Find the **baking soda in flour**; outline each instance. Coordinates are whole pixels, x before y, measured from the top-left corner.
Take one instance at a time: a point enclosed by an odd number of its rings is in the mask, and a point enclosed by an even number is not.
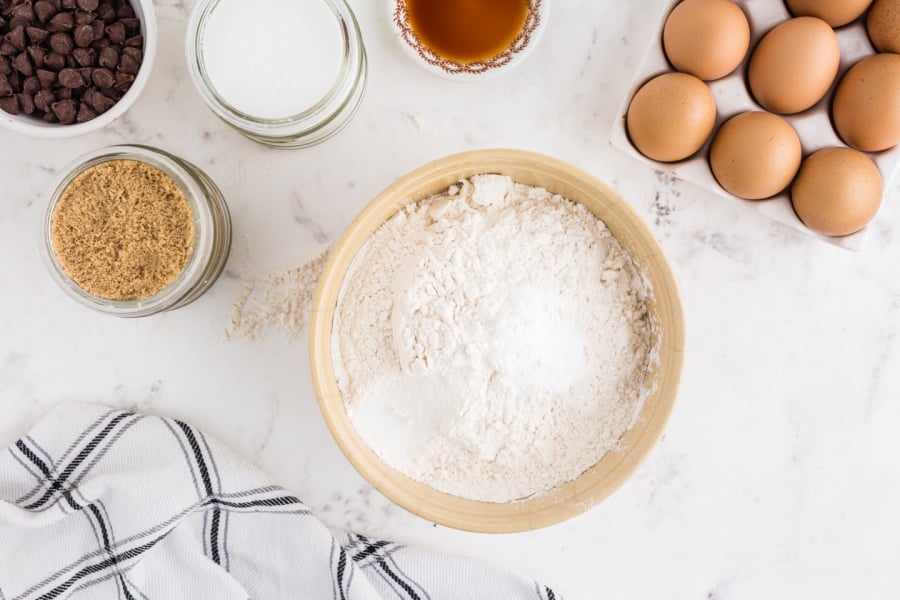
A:
[[[338,19],[328,3],[324,0],[220,0],[214,7],[200,36],[202,60],[212,86],[224,101],[249,116],[264,119],[282,119],[302,113],[323,99],[338,79],[343,59],[343,36]]]
[[[504,502],[547,492],[579,476],[613,448],[638,415],[645,395],[645,375],[654,353],[647,301],[649,289],[628,256],[604,225],[583,206],[543,190],[513,183],[508,177],[487,174],[463,181],[440,195],[405,207],[373,234],[356,256],[343,283],[335,319],[332,351],[337,379],[352,423],[368,446],[393,468],[436,489],[470,499]]]

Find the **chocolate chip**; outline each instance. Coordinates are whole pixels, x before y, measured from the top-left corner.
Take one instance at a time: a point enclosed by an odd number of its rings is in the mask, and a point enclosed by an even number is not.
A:
[[[35,19],[35,14],[31,2],[24,2],[12,7],[10,12],[10,16],[28,21],[31,21]]]
[[[53,103],[51,109],[61,124],[70,124],[74,122],[77,114],[77,107],[75,102],[71,98]]]
[[[136,35],[140,30],[140,20],[136,18],[123,18],[118,21],[125,26],[126,30],[129,35]]]
[[[76,4],[75,0],[61,0],[61,8],[69,10],[74,9],[76,8]]]
[[[142,52],[139,48],[131,47],[124,47],[121,52],[122,55],[127,55],[139,63],[142,62],[143,56]]]
[[[3,41],[0,45],[0,56],[12,56],[17,55],[20,49],[13,44],[7,41]]]
[[[115,105],[115,101],[111,99],[96,89],[93,89],[88,100],[90,104],[98,114],[102,114],[109,110],[113,106]]]
[[[71,30],[74,26],[74,18],[71,12],[59,12],[50,19],[47,29],[51,32],[62,32]]]
[[[144,39],[142,35],[137,35],[132,37],[125,40],[124,45],[129,47],[133,47],[142,48]]]
[[[97,50],[102,50],[102,49],[111,45],[110,41],[105,37],[99,39],[95,39],[94,43],[92,41],[91,47]]]
[[[85,11],[94,11],[98,8],[99,2],[98,0],[76,0],[76,5],[81,9]]]
[[[12,60],[12,64],[15,69],[27,77],[34,75],[34,68],[31,61],[26,52],[22,52]]]
[[[0,109],[9,114],[14,115],[19,115],[19,104],[17,96],[7,96],[0,98]]]
[[[114,101],[118,101],[124,94],[119,90],[114,87],[103,89],[97,88],[101,94]]]
[[[51,111],[51,104],[56,100],[54,95],[51,91],[44,89],[35,94],[34,101],[36,108],[47,113]]]
[[[126,1],[119,1],[116,8],[116,13],[117,17],[122,18],[130,18],[135,17],[134,11],[131,5]]]
[[[54,123],[58,122],[57,118],[55,116],[52,112],[47,112],[40,118],[46,122],[50,123]]]
[[[90,12],[80,11],[80,10],[75,12],[75,26],[90,23],[95,17],[94,13]]]
[[[98,116],[97,112],[92,109],[86,102],[80,103],[78,112],[76,118],[76,122],[83,123],[94,119]]]
[[[105,89],[112,87],[116,82],[116,78],[112,71],[106,68],[99,68],[94,70],[93,75],[93,82],[98,88]]]
[[[128,48],[124,49],[119,61],[118,70],[124,73],[135,75],[138,73],[140,66],[140,62],[133,57],[124,52]]]
[[[0,97],[4,97],[14,94],[14,89],[6,75],[0,75]]]
[[[73,50],[73,55],[80,66],[87,67],[94,66],[97,56],[96,51],[92,48],[77,48]]]
[[[95,92],[95,87],[91,86],[85,89],[82,95],[81,102],[91,105],[93,104],[93,95]]]
[[[74,43],[70,35],[66,33],[58,32],[51,35],[49,44],[53,51],[61,55],[68,55],[74,48]]]
[[[103,38],[105,31],[105,24],[100,19],[95,19],[90,22],[92,28],[93,38],[95,40]]]
[[[102,49],[99,54],[98,63],[101,67],[112,69],[115,69],[118,64],[119,58],[119,51],[114,47],[110,46]]]
[[[9,84],[13,87],[14,91],[19,90],[23,79],[17,71],[13,70],[11,73],[6,76]]]
[[[134,78],[126,74],[116,73],[117,82],[114,88],[124,94],[133,86]]]
[[[80,87],[84,85],[84,80],[77,70],[69,68],[65,68],[59,72],[59,83],[63,86],[70,89]]]
[[[97,18],[107,23],[111,22],[116,19],[115,10],[111,4],[101,3],[96,10],[96,14]]]
[[[26,79],[25,80],[22,85],[22,92],[28,95],[32,96],[42,89],[40,81],[35,75]]]
[[[81,77],[81,79],[84,83],[85,86],[93,85],[92,81],[94,73],[94,67],[82,67],[79,69],[75,69]]]
[[[32,22],[28,20],[20,17],[11,17],[8,24],[8,29],[11,30],[15,29],[19,27],[26,27]]]
[[[12,72],[12,68],[11,63],[6,57],[0,56],[0,75],[6,75]]]
[[[52,3],[45,0],[39,0],[34,5],[34,11],[38,19],[42,23],[46,23],[48,19],[49,19],[58,12],[56,7]]]
[[[36,75],[42,89],[51,89],[56,83],[58,79],[58,76],[55,72],[42,69],[38,69]]]
[[[47,53],[47,50],[39,46],[28,46],[27,52],[33,63],[36,68],[42,68],[44,64],[44,59]]]
[[[35,110],[33,96],[26,94],[22,93],[17,95],[17,98],[22,111],[27,114],[33,114]]]
[[[45,29],[30,26],[26,28],[26,33],[28,37],[32,44],[41,44],[45,41],[49,34]]]
[[[20,50],[25,50],[25,29],[23,26],[19,26],[7,33],[5,40],[6,44],[11,44]]]
[[[58,71],[65,67],[66,65],[65,57],[59,53],[53,52],[48,52],[44,58],[44,67],[50,70]]]
[[[56,98],[57,100],[72,99],[72,90],[68,88],[59,88],[55,93]]]
[[[76,45],[81,48],[87,47],[94,39],[94,28],[88,23],[76,26],[74,33],[74,41]]]
[[[111,42],[115,44],[122,44],[125,40],[127,36],[125,26],[120,22],[116,22],[105,27],[105,31]]]

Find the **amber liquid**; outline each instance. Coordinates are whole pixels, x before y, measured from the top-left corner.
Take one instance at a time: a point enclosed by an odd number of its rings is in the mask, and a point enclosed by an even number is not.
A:
[[[530,9],[528,0],[406,0],[409,25],[421,43],[440,57],[460,63],[470,63],[490,59],[500,54],[508,48],[523,29]]]

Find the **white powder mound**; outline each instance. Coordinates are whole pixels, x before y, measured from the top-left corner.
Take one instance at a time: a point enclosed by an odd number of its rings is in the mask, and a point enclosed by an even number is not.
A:
[[[298,267],[262,275],[246,282],[243,293],[233,307],[230,321],[226,329],[226,339],[242,338],[254,341],[261,340],[270,329],[277,329],[289,340],[298,339],[305,330],[308,323],[314,294],[331,249],[324,251],[314,259]]]
[[[644,398],[644,382],[652,351],[652,330],[646,302],[649,290],[628,256],[602,222],[581,205],[538,188],[516,184],[501,175],[481,175],[452,187],[444,194],[405,207],[381,227],[357,254],[342,287],[335,322],[332,352],[339,385],[352,423],[368,446],[394,469],[439,490],[465,498],[504,503],[546,492],[578,477],[613,448],[638,415]]]

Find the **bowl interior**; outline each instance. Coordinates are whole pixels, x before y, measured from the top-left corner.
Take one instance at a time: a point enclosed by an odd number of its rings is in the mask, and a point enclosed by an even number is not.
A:
[[[633,209],[604,184],[580,170],[550,157],[514,150],[482,150],[444,158],[412,172],[386,189],[354,220],[335,247],[322,275],[313,305],[310,336],[310,359],[314,386],[321,411],[334,438],[354,467],[377,489],[399,505],[427,520],[454,528],[484,532],[509,532],[533,529],[557,523],[581,513],[607,497],[625,481],[659,438],[673,406],[681,371],[684,337],[684,326],[680,300],[672,272],[657,241]],[[659,360],[647,377],[653,387],[634,426],[623,436],[618,451],[611,452],[579,478],[547,494],[515,502],[500,504],[468,500],[440,492],[406,477],[381,461],[358,436],[346,413],[334,373],[331,352],[333,319],[342,282],[356,253],[374,231],[403,206],[442,191],[460,179],[483,173],[497,173],[511,176],[516,182],[545,188],[584,205],[605,223],[649,279],[654,294],[649,306],[655,322]]]
[[[155,58],[157,45],[157,20],[152,0],[130,0],[136,15],[141,21],[141,32],[144,38],[143,59],[138,73],[132,85],[119,101],[107,111],[91,121],[66,125],[55,123],[49,123],[26,114],[12,115],[0,110],[0,125],[17,132],[38,138],[61,139],[75,137],[96,131],[106,126],[126,112],[137,99],[149,79]]]

